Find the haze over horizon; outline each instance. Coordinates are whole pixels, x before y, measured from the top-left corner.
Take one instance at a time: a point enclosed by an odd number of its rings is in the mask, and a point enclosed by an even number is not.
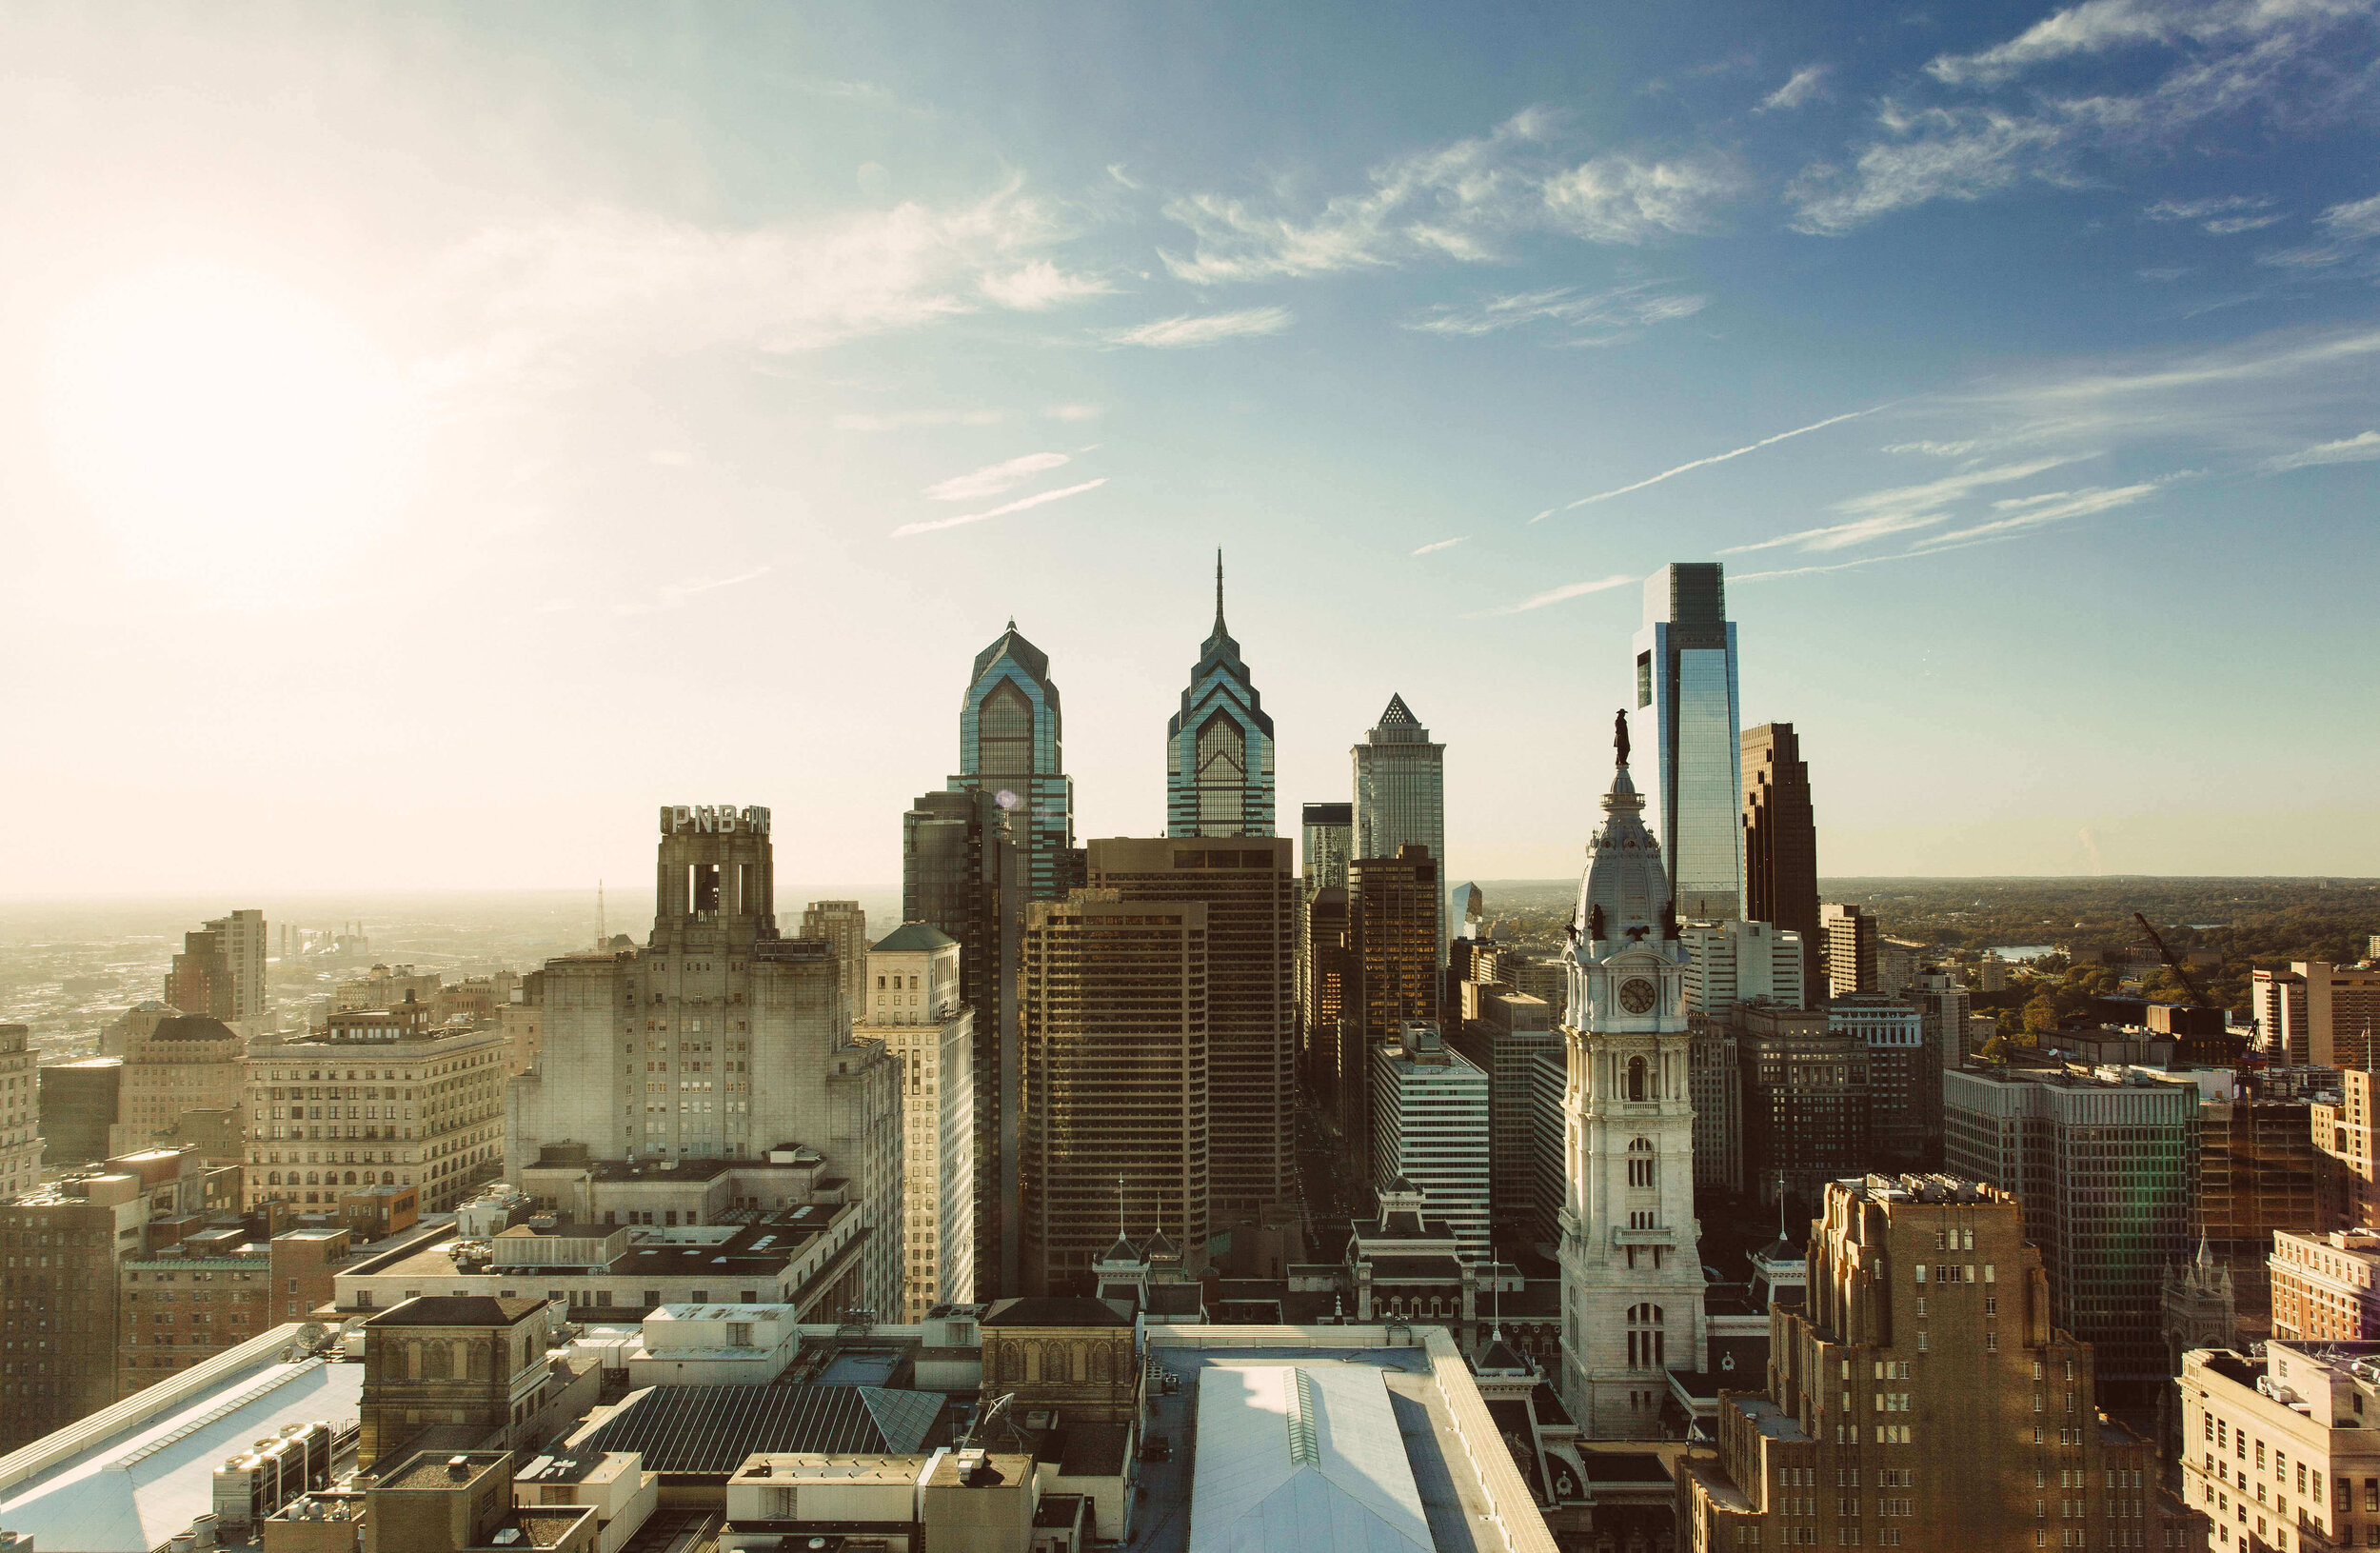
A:
[[[781,881],[899,879],[900,813],[952,772],[968,663],[1013,615],[1062,689],[1079,838],[1162,831],[1164,726],[1210,621],[1213,550],[1225,550],[1229,622],[1278,727],[1279,815],[1348,795],[1347,750],[1396,691],[1445,745],[1451,878],[1574,877],[1602,784],[1647,573],[1673,559],[1726,562],[1746,722],[1793,721],[1811,766],[1823,877],[2380,876],[2370,719],[2380,366],[2380,37],[2371,5],[2089,5],[1402,14],[922,6],[646,11],[21,10],[0,14],[0,126],[27,154],[0,173],[0,652],[11,667],[0,896],[253,899],[550,888],[649,878],[658,805],[726,801],[773,808]]]

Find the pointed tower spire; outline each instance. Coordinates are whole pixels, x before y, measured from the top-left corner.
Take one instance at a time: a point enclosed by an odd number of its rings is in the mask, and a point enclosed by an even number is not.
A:
[[[1216,568],[1216,610],[1214,633],[1218,638],[1227,635],[1224,619],[1223,599],[1223,575],[1222,551],[1219,546]]]

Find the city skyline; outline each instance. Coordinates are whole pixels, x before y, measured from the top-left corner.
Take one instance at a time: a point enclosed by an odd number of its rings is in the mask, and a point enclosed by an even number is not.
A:
[[[2360,689],[2374,455],[2370,10],[2132,10],[1996,4],[1876,25],[1863,10],[1585,17],[1541,10],[1388,29],[1316,14],[1249,26],[916,8],[526,21],[430,7],[403,15],[24,12],[0,20],[0,122],[41,151],[0,183],[0,216],[31,237],[0,258],[0,652],[18,665],[0,883],[13,898],[571,887],[641,875],[637,815],[706,790],[774,806],[789,882],[892,885],[906,800],[946,777],[965,666],[1012,616],[1067,690],[1077,840],[1163,830],[1158,722],[1176,702],[1218,543],[1232,553],[1232,621],[1278,722],[1278,808],[1346,799],[1343,752],[1392,692],[1425,709],[1447,751],[1447,864],[1460,879],[1557,879],[1576,869],[1585,827],[1565,773],[1591,767],[1625,681],[1640,584],[1671,561],[1722,561],[1742,642],[1740,726],[1793,722],[1810,765],[1822,875],[2380,874]],[[2253,705],[2258,737],[2226,737],[2205,708]]]

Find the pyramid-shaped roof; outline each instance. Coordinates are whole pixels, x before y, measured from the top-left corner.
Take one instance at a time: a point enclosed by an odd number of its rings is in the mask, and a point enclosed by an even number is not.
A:
[[[892,952],[927,951],[954,944],[957,940],[926,923],[905,923],[871,946],[874,950]]]
[[[1409,726],[1419,727],[1418,722],[1401,697],[1401,693],[1393,693],[1391,699],[1378,721],[1380,727]]]

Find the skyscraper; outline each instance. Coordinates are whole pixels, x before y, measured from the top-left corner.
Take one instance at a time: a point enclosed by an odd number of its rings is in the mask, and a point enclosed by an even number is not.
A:
[[[1430,742],[1429,735],[1398,694],[1393,694],[1378,724],[1367,731],[1363,742],[1353,747],[1353,857],[1394,858],[1402,845],[1418,844],[1438,863],[1440,883],[1444,883],[1443,745]],[[1449,929],[1442,909],[1437,929],[1438,962],[1444,965]]]
[[[900,1091],[904,1162],[902,1204],[902,1322],[919,1322],[935,1304],[973,1301],[972,1151],[972,1012],[960,994],[961,950],[955,939],[925,923],[909,923],[889,934],[867,952],[862,1001],[854,1005],[855,1038],[882,1043],[893,1059]]]
[[[1112,1242],[1120,1195],[1136,1221],[1152,1223],[1195,1256],[1202,1256],[1208,1241],[1208,906],[1193,902],[1123,902],[1103,891],[1087,890],[1066,903],[1034,903],[1025,909],[1021,1014],[1025,1060],[1021,1219],[1022,1288],[1030,1295],[1088,1294],[1093,1264]]]
[[[1302,884],[1309,894],[1320,888],[1346,886],[1348,862],[1353,853],[1353,805],[1349,803],[1311,803],[1303,805],[1300,858]]]
[[[1635,637],[1636,707],[1649,713],[1655,769],[1646,820],[1666,862],[1675,905],[1680,919],[1719,920],[1741,914],[1743,890],[1740,759],[1735,627],[1726,617],[1722,567],[1716,563],[1674,563],[1656,571],[1645,584],[1645,625]]]
[[[1018,1030],[1018,980],[1022,908],[1026,899],[1025,857],[1015,811],[1000,806],[995,793],[980,790],[922,794],[903,817],[903,919],[929,925],[960,942],[962,997],[973,1010],[970,1143],[974,1157],[969,1171],[975,1292],[978,1299],[1004,1298],[1019,1291],[1018,1219],[1010,1206],[1018,1202],[1021,1047]]]
[[[165,985],[165,1001],[185,1014],[208,1016],[227,1022],[263,1022],[269,1012],[267,991],[267,926],[261,909],[243,909],[205,923],[202,928],[185,934],[185,948],[174,955]]]
[[[1221,556],[1218,551],[1215,620],[1176,713],[1168,722],[1167,835],[1174,837],[1272,836],[1275,823],[1274,727],[1224,621]]]
[[[951,792],[981,790],[1018,820],[1016,841],[1025,857],[1025,886],[1030,899],[1054,899],[1080,883],[1080,854],[1073,846],[1072,782],[1063,772],[1061,714],[1059,690],[1049,674],[1048,657],[1020,635],[1012,619],[1002,636],[977,655],[962,707],[960,735],[961,772],[948,780]]]
[[[1803,1006],[1815,1006],[1827,994],[1825,940],[1820,928],[1814,811],[1808,773],[1792,723],[1771,723],[1743,730],[1740,738],[1745,917],[1799,934],[1804,960]]]
[[[1684,959],[1660,848],[1646,826],[1626,762],[1629,747],[1623,713],[1616,769],[1602,805],[1606,818],[1591,840],[1573,926],[1567,1020],[1563,1202],[1559,1215],[1563,1328],[1562,1397],[1588,1439],[1656,1437],[1669,1394],[1669,1370],[1707,1368],[1702,1275],[1693,1203],[1694,1153]]]
[[[1441,986],[1436,955],[1438,919],[1443,908],[1438,864],[1421,844],[1408,843],[1393,858],[1356,857],[1351,863],[1348,893],[1347,982],[1341,1004],[1341,1029],[1331,1093],[1345,1161],[1357,1171],[1369,1157],[1370,1048],[1393,1038],[1407,1021],[1436,1022],[1439,1018]]]
[[[1372,1054],[1372,1181],[1378,1191],[1394,1190],[1399,1179],[1422,1189],[1433,1216],[1446,1222],[1465,1259],[1485,1259],[1490,1249],[1490,1085],[1488,1076],[1458,1051],[1448,1048],[1437,1025],[1417,1022],[1404,1025],[1396,1039],[1374,1047]]]
[[[1088,843],[1089,888],[1125,903],[1195,902],[1206,906],[1207,1002],[1205,1022],[1209,1134],[1208,1185],[1211,1225],[1217,1233],[1294,1197],[1293,1165],[1297,1039],[1295,964],[1299,890],[1288,839],[1240,839],[1229,846],[1167,839],[1103,838]]]
[[[1819,908],[1828,963],[1827,983],[1830,996],[1839,997],[1857,992],[1877,992],[1877,921],[1855,905],[1826,903]]]
[[[841,981],[850,1021],[856,1025],[864,1018],[862,990],[866,978],[869,947],[864,911],[857,901],[813,901],[804,906],[801,921],[801,938],[824,941],[833,946],[841,972]]]

